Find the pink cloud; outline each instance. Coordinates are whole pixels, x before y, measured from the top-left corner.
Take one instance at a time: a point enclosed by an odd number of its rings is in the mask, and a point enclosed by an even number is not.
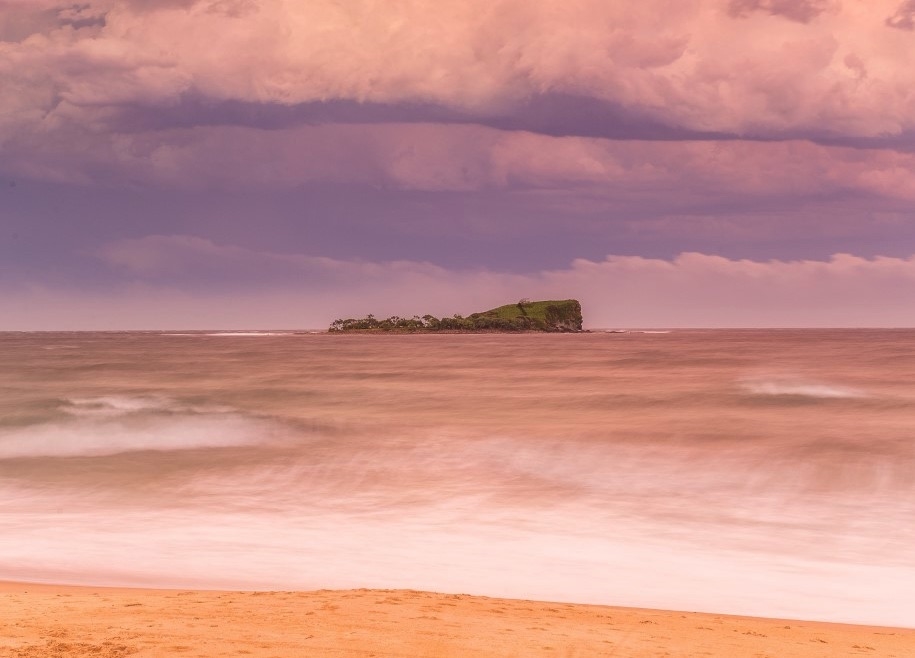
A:
[[[735,16],[746,16],[752,12],[757,11],[766,12],[803,23],[807,23],[826,11],[831,10],[835,11],[839,5],[838,0],[730,0],[728,11]]]
[[[341,260],[318,256],[260,251],[232,245],[222,245],[205,238],[183,235],[151,235],[141,238],[117,240],[106,245],[97,251],[96,256],[106,263],[135,277],[136,281],[152,279],[188,280],[199,274],[214,274],[225,278],[229,286],[248,285],[259,286],[265,281],[274,283],[285,277],[288,285],[297,285],[311,277],[320,278],[324,285],[346,284],[353,281],[365,282],[376,276],[391,276],[408,271],[412,276],[442,277],[448,274],[446,270],[426,262],[412,261],[392,261],[378,263],[356,260]]]
[[[162,131],[104,137],[83,135],[73,140],[38,141],[20,136],[8,143],[8,153],[16,156],[12,168],[19,175],[80,182],[140,181],[165,188],[265,189],[289,188],[306,183],[353,183],[396,190],[457,191],[518,189],[585,191],[606,206],[629,200],[656,200],[661,189],[665,203],[675,206],[692,204],[703,199],[752,201],[769,198],[785,199],[853,193],[899,202],[915,200],[915,152],[823,146],[804,141],[705,141],[647,142],[577,137],[558,137],[468,125],[428,124],[333,124],[266,131],[242,127],[215,127]],[[570,207],[585,200],[571,198]]]
[[[884,258],[866,259],[839,253],[829,260],[769,261],[735,260],[705,254],[685,253],[671,261],[656,259],[610,256],[604,262],[576,261],[568,271],[550,273],[549,278],[584,291],[580,295],[597,309],[595,323],[628,326],[722,326],[745,327],[811,326],[912,326],[915,316],[909,309],[915,300],[915,259]]]
[[[887,26],[905,27],[908,5],[894,0],[799,1],[754,0],[611,3],[587,0],[558,7],[550,0],[521,3],[446,0],[431,7],[418,0],[380,5],[282,0],[206,0],[158,3],[118,0],[90,1],[79,15],[104,16],[104,24],[74,25],[65,4],[37,3],[27,16],[22,2],[11,5],[21,15],[14,40],[0,43],[0,72],[5,80],[0,100],[6,135],[21,130],[40,132],[63,121],[107,125],[109,108],[136,105],[164,107],[178,103],[189,91],[213,99],[289,105],[338,99],[389,104],[424,102],[470,112],[482,118],[507,113],[536,94],[561,93],[598,98],[663,123],[691,129],[768,135],[826,132],[842,136],[875,138],[915,129],[915,101],[908,90],[915,86],[915,69],[909,66],[910,34]],[[47,13],[56,8],[59,23],[47,24]]]
[[[567,267],[530,274],[515,274],[483,269],[449,269],[422,262],[404,261],[380,262],[350,261],[257,251],[185,236],[153,236],[111,244],[100,257],[128,275],[119,291],[96,294],[35,287],[0,294],[7,316],[7,328],[84,328],[253,327],[322,328],[336,317],[366,314],[392,315],[467,313],[521,298],[580,298],[588,327],[666,327],[915,326],[915,258],[864,258],[840,253],[827,260],[766,261],[736,260],[708,254],[685,253],[671,260],[612,255],[601,261],[578,259]],[[202,272],[218,275],[226,284],[218,288],[196,286],[185,277]],[[257,272],[269,274],[267,279],[257,279]]]
[[[903,0],[893,15],[887,18],[886,22],[888,26],[904,30],[911,30],[915,29],[915,1],[911,0]]]

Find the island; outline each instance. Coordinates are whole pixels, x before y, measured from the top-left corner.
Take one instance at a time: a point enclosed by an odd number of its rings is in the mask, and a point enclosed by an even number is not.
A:
[[[455,333],[488,332],[544,332],[559,333],[582,332],[581,304],[576,299],[534,301],[522,299],[516,303],[508,304],[482,312],[473,313],[466,317],[456,314],[450,317],[438,318],[428,314],[423,316],[414,315],[410,318],[395,316],[384,319],[378,319],[371,315],[358,319],[337,319],[329,326],[329,332],[389,332],[412,333],[445,332]]]

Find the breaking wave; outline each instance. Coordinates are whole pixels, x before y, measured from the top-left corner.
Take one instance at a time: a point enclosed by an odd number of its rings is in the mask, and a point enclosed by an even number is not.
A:
[[[285,336],[294,335],[289,332],[248,331],[227,332],[219,332],[205,333],[204,336],[217,337],[254,337]]]
[[[276,439],[281,429],[277,423],[244,414],[228,407],[191,405],[165,397],[151,396],[103,396],[105,397],[67,399],[59,407],[69,418],[0,431],[0,459],[39,457],[105,456],[135,451],[167,451],[246,446],[264,443]]]
[[[145,412],[205,414],[210,413],[225,413],[234,411],[231,407],[212,405],[195,405],[186,403],[164,396],[120,396],[116,395],[85,398],[70,398],[64,401],[60,408],[66,414],[76,416],[104,416],[108,417],[136,415]]]
[[[163,332],[157,335],[166,336],[203,337],[260,337],[283,336],[292,336],[302,332],[284,331],[228,331],[206,332],[195,331],[191,332]],[[324,333],[322,332],[308,332],[311,333]]]
[[[746,391],[754,395],[773,396],[790,396],[823,399],[849,399],[869,397],[867,393],[855,388],[819,383],[785,380],[751,380],[742,382],[741,386]]]

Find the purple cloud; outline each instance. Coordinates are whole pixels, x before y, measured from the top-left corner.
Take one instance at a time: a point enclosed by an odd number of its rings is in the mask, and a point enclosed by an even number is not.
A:
[[[782,16],[790,20],[804,23],[808,23],[829,9],[836,7],[836,0],[731,0],[728,9],[733,16],[745,16],[751,12],[756,11],[766,12],[775,15]]]
[[[744,0],[731,4],[731,13],[708,11],[715,3],[670,3],[654,0],[641,9],[626,4],[584,3],[553,17],[547,6],[499,4],[484,12],[469,2],[445,2],[429,13],[423,3],[400,3],[378,15],[347,13],[331,2],[292,4],[279,1],[142,3],[111,0],[67,9],[54,3],[14,4],[18,24],[33,22],[34,33],[5,42],[0,52],[0,66],[6,81],[0,99],[8,135],[26,132],[44,136],[81,126],[114,131],[154,124],[160,111],[168,127],[230,122],[267,127],[295,122],[456,121],[559,134],[660,139],[749,135],[764,138],[867,138],[912,133],[914,111],[907,90],[915,81],[903,55],[909,46],[904,36],[870,28],[861,18],[873,4]],[[773,13],[794,19],[776,32],[764,16]],[[892,24],[905,28],[908,3],[896,9]]]
[[[8,301],[32,285],[36,299],[57,300],[69,279],[76,297],[95,309],[130,286],[147,291],[166,317],[198,303],[237,290],[276,322],[318,321],[270,313],[266,299],[287,305],[291,286],[340,300],[326,312],[416,290],[453,308],[482,306],[448,282],[509,297],[593,290],[584,271],[607,287],[612,276],[631,292],[617,299],[593,294],[593,303],[639,308],[639,298],[675,306],[712,285],[700,273],[714,270],[780,310],[782,322],[809,322],[815,293],[832,300],[838,288],[816,287],[814,279],[875,286],[911,286],[901,272],[915,248],[915,69],[909,65],[914,4],[897,0],[648,0],[638,3],[577,2],[557,10],[553,0],[370,3],[272,0],[0,0],[0,185],[0,262]],[[727,289],[704,301],[715,322],[729,322]],[[855,319],[836,299],[823,315],[841,323]],[[669,322],[643,308],[628,323]],[[827,259],[837,252],[857,254],[858,262]],[[769,301],[757,280],[786,297]],[[685,323],[702,320],[685,307],[678,309]],[[636,269],[659,291],[640,289]],[[881,324],[903,318],[886,309]],[[683,251],[719,256],[675,257]],[[671,271],[690,286],[663,278]],[[33,307],[16,317],[39,317]],[[791,294],[810,289],[795,305]]]
[[[912,31],[915,27],[915,1],[911,0],[904,0],[899,6],[894,14],[886,19],[886,24],[891,27],[903,30]]]
[[[840,253],[825,261],[739,260],[688,252],[670,260],[628,256],[609,256],[599,261],[580,259],[563,268],[518,275],[486,269],[450,269],[413,261],[365,262],[294,256],[221,245],[189,236],[153,236],[112,244],[100,255],[112,266],[128,270],[134,277],[115,292],[102,295],[41,287],[0,293],[11,328],[174,328],[200,327],[321,328],[337,317],[363,314],[466,313],[520,297],[577,297],[583,302],[589,327],[622,327],[911,326],[915,321],[915,258],[862,258]],[[187,268],[209,270],[237,283],[232,290],[190,289],[162,276]],[[275,280],[247,281],[257,270],[284,274],[287,283],[277,286]],[[60,327],[60,317],[68,317],[67,327]]]

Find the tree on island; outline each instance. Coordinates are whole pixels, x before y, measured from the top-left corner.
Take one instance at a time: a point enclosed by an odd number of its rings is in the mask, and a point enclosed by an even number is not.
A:
[[[546,301],[533,302],[525,297],[515,303],[465,317],[457,313],[450,317],[437,318],[430,314],[405,318],[396,315],[380,321],[372,314],[360,319],[337,319],[330,325],[329,332],[392,332],[411,333],[444,331],[449,332],[517,332],[528,331],[551,332],[577,332],[582,330],[581,306],[577,300]]]

